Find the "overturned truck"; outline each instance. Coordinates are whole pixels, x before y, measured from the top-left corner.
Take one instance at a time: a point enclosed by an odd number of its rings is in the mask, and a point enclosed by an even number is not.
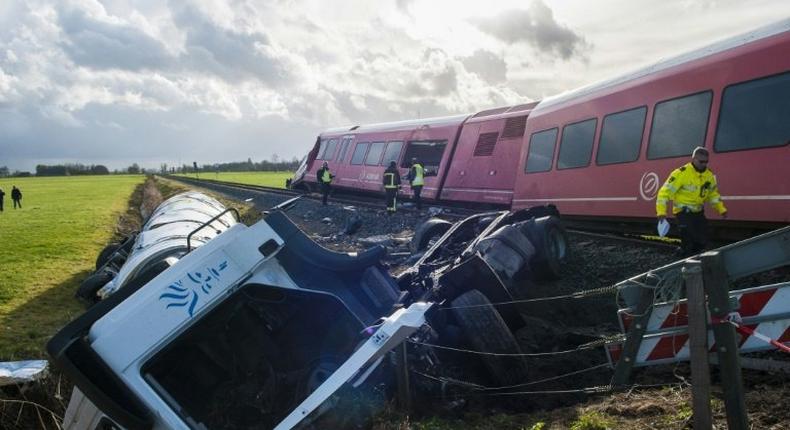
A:
[[[393,349],[407,341],[413,341],[409,366],[437,374],[474,363],[452,363],[453,356],[431,347],[435,344],[505,354],[488,356],[478,367],[485,377],[502,384],[517,383],[527,374],[523,360],[506,355],[520,352],[513,332],[524,324],[516,310],[499,304],[520,296],[533,278],[558,276],[559,264],[568,250],[556,208],[548,207],[478,214],[456,223],[430,221],[415,234],[415,251],[422,253],[416,263],[394,278],[380,262],[387,250],[379,245],[360,253],[337,253],[315,243],[287,218],[283,211],[293,200],[269,212],[253,226],[225,221],[223,229],[210,228],[212,237],[193,250],[189,239],[227,214],[223,210],[176,240],[170,250],[155,276],[138,276],[122,284],[107,281],[113,292],[59,332],[47,346],[56,364],[73,379],[80,392],[77,405],[70,405],[71,416],[89,413],[73,409],[96,405],[94,417],[71,426],[84,429],[100,422],[122,428],[292,428],[314,422],[331,410],[339,389],[354,390],[375,383],[386,388],[392,385]],[[118,273],[132,270],[124,265],[153,258],[128,258]]]

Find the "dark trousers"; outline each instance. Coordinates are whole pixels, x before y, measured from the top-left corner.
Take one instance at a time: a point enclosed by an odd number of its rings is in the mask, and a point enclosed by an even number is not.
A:
[[[386,201],[387,211],[390,212],[396,212],[396,204],[397,188],[385,188]]]
[[[420,210],[421,208],[421,191],[423,187],[422,185],[415,185],[411,187],[414,195],[414,199],[416,204],[417,209]]]
[[[697,254],[704,250],[707,245],[708,240],[707,227],[707,220],[703,212],[693,213],[695,212],[682,211],[676,215],[681,239],[681,249],[684,256],[689,256]]]
[[[13,201],[14,205],[14,209],[18,208],[16,207],[22,208],[21,201],[21,199],[14,199]]]
[[[0,198],[0,211],[1,213],[4,209],[3,203],[4,205],[4,203],[2,198]]]
[[[327,205],[327,201],[329,194],[331,190],[331,185],[328,183],[321,183],[320,185],[321,189],[322,197],[323,195],[322,201],[323,205]]]

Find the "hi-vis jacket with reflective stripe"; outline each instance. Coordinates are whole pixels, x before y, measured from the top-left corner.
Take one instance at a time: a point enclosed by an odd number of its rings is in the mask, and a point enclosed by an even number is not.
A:
[[[316,175],[319,182],[320,183],[325,183],[329,184],[331,183],[334,176],[334,174],[333,176],[328,168],[323,168],[323,167],[317,171]]]
[[[396,168],[387,168],[383,175],[383,184],[385,189],[394,189],[399,187],[401,183],[401,178],[399,172]]]
[[[727,211],[722,201],[718,189],[715,175],[708,169],[701,173],[696,171],[691,162],[674,170],[659,191],[656,201],[656,211],[658,216],[666,215],[667,202],[673,200],[673,214],[677,214],[685,208],[693,212],[702,212],[705,201],[709,202],[720,215]]]
[[[415,163],[410,170],[409,175],[411,182],[411,186],[420,186],[424,185],[424,167],[419,163]]]

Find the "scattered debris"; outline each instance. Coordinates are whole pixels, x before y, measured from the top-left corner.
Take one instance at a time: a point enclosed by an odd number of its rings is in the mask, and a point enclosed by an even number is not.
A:
[[[48,366],[48,361],[44,360],[25,360],[27,361],[0,362],[0,386],[20,384],[34,381],[41,378],[46,375]]]

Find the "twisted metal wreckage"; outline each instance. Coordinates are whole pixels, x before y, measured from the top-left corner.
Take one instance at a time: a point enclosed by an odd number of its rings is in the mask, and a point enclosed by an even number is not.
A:
[[[90,301],[102,296],[86,313],[60,331],[47,346],[56,363],[77,385],[67,412],[63,428],[95,428],[108,423],[120,428],[234,428],[250,426],[287,429],[313,421],[333,407],[333,396],[343,387],[355,389],[391,373],[393,350],[407,340],[413,344],[408,369],[435,375],[468,363],[451,362],[455,356],[432,346],[462,346],[489,353],[481,359],[488,378],[503,385],[524,379],[527,370],[513,333],[525,324],[512,302],[523,295],[531,279],[557,277],[568,247],[556,209],[551,206],[474,215],[454,224],[434,219],[417,229],[412,244],[422,257],[394,279],[380,262],[386,251],[381,245],[359,253],[337,253],[317,245],[283,214],[297,199],[289,200],[265,213],[264,218],[250,227],[236,221],[222,205],[203,194],[189,193],[170,198],[156,210],[138,236],[104,251],[97,262],[97,273],[83,283],[79,295]]]

